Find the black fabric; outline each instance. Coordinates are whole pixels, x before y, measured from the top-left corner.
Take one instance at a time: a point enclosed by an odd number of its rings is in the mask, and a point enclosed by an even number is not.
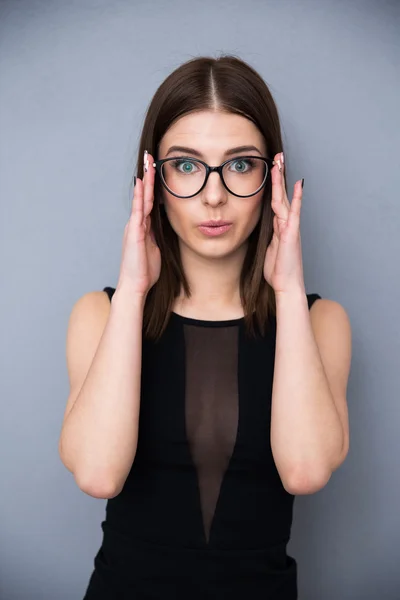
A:
[[[205,321],[184,317],[172,312],[167,328],[158,344],[143,339],[140,418],[137,454],[120,495],[107,501],[105,519],[102,523],[103,540],[94,560],[94,567],[84,600],[150,599],[199,600],[224,598],[239,599],[246,595],[253,600],[297,600],[297,562],[285,552],[291,531],[294,497],[284,489],[274,462],[270,444],[270,421],[276,333],[276,319],[271,317],[267,334],[254,339],[245,336],[244,318],[227,321]],[[320,295],[307,294],[309,309]],[[105,287],[111,301],[115,288]]]

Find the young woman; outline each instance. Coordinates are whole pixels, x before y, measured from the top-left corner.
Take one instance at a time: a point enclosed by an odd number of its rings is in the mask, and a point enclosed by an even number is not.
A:
[[[277,108],[264,81],[248,64],[233,56],[191,59],[168,76],[157,91],[148,110],[141,138],[131,215],[125,229],[118,286],[85,294],[73,307],[67,333],[67,359],[71,388],[60,438],[60,456],[82,490],[91,496],[108,499],[100,547],[84,600],[244,598],[271,600],[297,599],[297,562],[285,552],[291,529],[294,495],[320,491],[347,456],[349,441],[346,389],[350,366],[351,337],[348,315],[339,303],[305,291],[300,234],[303,179],[295,182],[291,204],[286,193],[286,167]]]

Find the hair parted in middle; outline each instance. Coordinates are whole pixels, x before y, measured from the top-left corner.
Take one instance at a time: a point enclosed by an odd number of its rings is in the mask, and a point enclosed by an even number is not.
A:
[[[143,154],[146,149],[157,161],[160,141],[169,128],[180,118],[191,113],[208,110],[241,115],[254,123],[264,138],[268,156],[273,158],[276,153],[283,151],[280,121],[276,105],[268,86],[255,69],[238,57],[231,55],[223,55],[217,58],[209,57],[195,57],[184,63],[172,72],[157,89],[147,109],[138,149],[137,176],[143,178]],[[178,238],[169,222],[162,203],[162,186],[157,176],[154,185],[154,202],[151,214],[152,229],[161,252],[162,264],[159,279],[147,294],[143,321],[145,338],[156,340],[160,338],[168,322],[174,300],[183,288],[186,297],[191,297],[190,288],[182,266]],[[269,325],[269,319],[276,316],[275,292],[262,276],[266,250],[273,236],[273,211],[271,205],[272,184],[270,175],[263,191],[261,217],[248,239],[248,246],[240,277],[240,295],[244,311],[244,320],[247,333],[254,337],[258,332],[264,335]],[[284,173],[286,185],[286,167]]]

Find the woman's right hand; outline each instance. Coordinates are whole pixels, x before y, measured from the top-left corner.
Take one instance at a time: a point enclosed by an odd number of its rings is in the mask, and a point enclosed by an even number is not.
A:
[[[161,268],[161,256],[160,249],[152,238],[151,225],[151,213],[154,201],[154,189],[155,169],[153,165],[154,158],[147,153],[148,165],[148,172],[143,171],[143,180],[137,178],[133,196],[131,215],[125,227],[124,233],[121,266],[118,285],[123,282],[128,282],[134,294],[145,297],[150,289],[159,279]]]

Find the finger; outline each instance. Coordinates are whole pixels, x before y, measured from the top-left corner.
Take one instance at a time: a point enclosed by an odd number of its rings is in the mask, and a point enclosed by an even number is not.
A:
[[[143,223],[143,181],[137,177],[136,180],[136,184],[134,188],[133,198],[132,203],[132,209],[131,214],[134,221],[139,224]]]
[[[284,155],[282,151],[281,156],[281,178],[282,182],[283,194],[284,202],[288,209],[289,211],[290,209],[290,203],[288,197],[286,188],[285,175],[285,171],[286,167],[284,163]]]
[[[279,224],[278,219],[276,215],[274,215],[273,222],[273,230],[275,235],[279,238]]]
[[[275,154],[274,160],[275,164],[271,170],[272,192],[272,208],[279,219],[287,220],[288,218],[290,206],[287,197],[283,172],[282,153]]]
[[[153,166],[154,159],[152,155],[148,152],[146,163],[143,167],[144,198],[144,204],[143,208],[144,212],[144,217],[147,217],[150,213],[152,209],[154,200],[154,191],[155,169]],[[145,166],[147,166],[147,171],[146,173]]]
[[[147,226],[148,238],[151,242],[153,245],[157,246],[157,241],[156,243],[154,231],[152,227],[151,215],[149,215],[146,220],[148,221]]]
[[[295,183],[294,187],[294,191],[292,201],[290,208],[288,226],[295,229],[300,229],[300,217],[302,202],[302,197],[303,191],[302,184],[302,180],[300,180]]]

